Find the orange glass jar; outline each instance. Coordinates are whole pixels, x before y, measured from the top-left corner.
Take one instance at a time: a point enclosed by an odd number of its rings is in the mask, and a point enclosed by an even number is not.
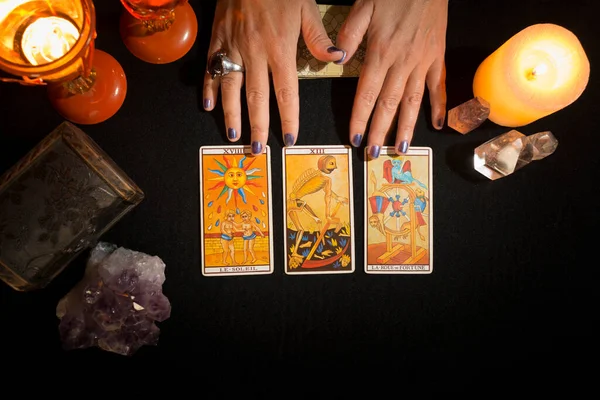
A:
[[[92,0],[5,0],[0,3],[0,69],[15,77],[0,77],[3,82],[17,82],[28,85],[48,85],[48,94],[53,105],[62,116],[75,123],[90,124],[101,122],[115,114],[123,103],[127,88],[125,75],[121,66],[113,57],[94,48],[94,41],[96,37],[95,22],[95,10]]]

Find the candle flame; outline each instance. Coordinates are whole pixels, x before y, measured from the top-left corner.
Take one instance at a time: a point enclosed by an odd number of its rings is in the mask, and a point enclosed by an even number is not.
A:
[[[43,65],[61,58],[68,52],[77,41],[79,37],[79,32],[76,26],[66,19],[58,17],[47,17],[37,19],[30,25],[26,29],[23,35],[22,44],[23,53],[28,61],[33,65]]]
[[[529,80],[534,80],[538,77],[542,76],[547,73],[549,69],[548,65],[544,63],[540,63],[531,70],[527,76],[528,81]]]
[[[532,69],[532,74],[535,76],[539,76],[543,75],[548,71],[548,67],[547,64],[543,63],[542,63]]]

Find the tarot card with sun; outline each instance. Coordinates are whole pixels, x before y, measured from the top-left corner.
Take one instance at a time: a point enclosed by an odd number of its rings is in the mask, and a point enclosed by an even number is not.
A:
[[[199,151],[202,270],[203,276],[255,275],[273,273],[272,209],[271,192],[270,148],[266,145],[264,152],[258,156],[252,156],[250,146],[232,145],[228,146],[202,146]]]

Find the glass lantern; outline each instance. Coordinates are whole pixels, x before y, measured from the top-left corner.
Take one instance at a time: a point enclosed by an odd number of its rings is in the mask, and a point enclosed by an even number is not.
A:
[[[67,120],[81,124],[93,124],[101,122],[113,116],[123,104],[127,88],[126,77],[120,64],[110,55],[94,48],[95,32],[95,10],[92,0],[0,0],[0,69],[12,77],[0,76],[0,80],[6,82],[16,82],[26,85],[47,85],[49,98],[56,110]]]

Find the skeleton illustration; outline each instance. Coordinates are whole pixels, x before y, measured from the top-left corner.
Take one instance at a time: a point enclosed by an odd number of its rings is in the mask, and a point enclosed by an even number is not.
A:
[[[332,156],[328,155],[319,158],[318,163],[318,169],[309,169],[303,172],[296,180],[288,197],[287,204],[287,213],[294,226],[297,231],[296,240],[296,245],[292,257],[303,257],[297,253],[298,248],[305,229],[302,225],[299,218],[299,213],[303,212],[308,215],[317,223],[320,231],[322,222],[310,206],[303,198],[308,195],[321,191],[324,191],[325,217],[328,222],[336,225],[335,231],[338,233],[342,226],[339,218],[335,216],[335,211],[331,212],[331,198],[342,204],[348,204],[348,199],[337,195],[332,190],[332,179],[328,175],[332,173],[337,167],[336,159]]]

